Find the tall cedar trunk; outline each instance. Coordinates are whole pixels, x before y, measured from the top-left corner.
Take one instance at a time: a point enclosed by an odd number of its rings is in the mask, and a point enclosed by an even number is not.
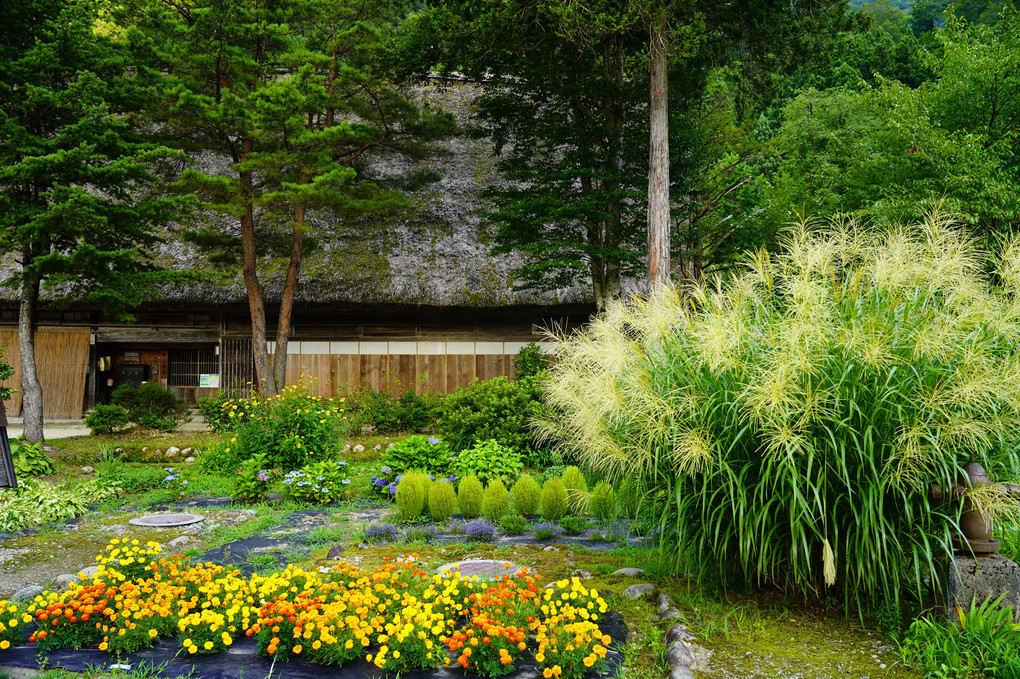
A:
[[[666,43],[667,27],[665,15],[652,20],[650,31],[650,130],[648,216],[648,275],[649,287],[652,291],[669,282],[670,254],[669,159],[668,136],[668,95]]]
[[[43,442],[43,391],[37,375],[35,344],[35,335],[38,323],[38,302],[40,285],[38,277],[22,274],[18,333],[21,364],[22,415],[24,424],[23,434],[25,439],[31,442]],[[30,245],[23,248],[23,266],[27,267],[33,260],[33,253]]]
[[[292,329],[292,318],[294,302],[303,256],[303,238],[305,215],[305,204],[299,203],[294,206],[294,223],[292,227],[291,246],[288,267],[280,304],[275,352],[273,362],[273,371],[277,389],[281,391],[286,384],[286,371],[289,339]],[[308,180],[306,168],[302,167],[299,177],[299,184],[305,184]]]
[[[262,287],[258,281],[256,265],[257,262],[252,197],[254,188],[252,172],[248,171],[240,172],[240,182],[246,193],[244,200],[244,212],[240,219],[242,250],[242,271],[249,301],[252,330],[254,364],[257,386],[267,397],[275,396],[277,392],[268,356],[265,307]],[[242,161],[253,151],[253,142],[248,138],[242,142]]]

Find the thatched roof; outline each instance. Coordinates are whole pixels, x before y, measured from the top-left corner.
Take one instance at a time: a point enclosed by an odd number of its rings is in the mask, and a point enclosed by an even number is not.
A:
[[[511,272],[517,262],[514,256],[489,254],[491,228],[480,213],[487,205],[479,193],[498,179],[491,147],[487,142],[459,135],[439,143],[440,154],[413,165],[404,159],[379,157],[369,168],[377,176],[398,176],[412,169],[436,170],[442,178],[408,194],[412,208],[398,216],[351,223],[326,214],[310,214],[311,234],[317,245],[305,258],[298,295],[299,301],[351,304],[406,304],[436,306],[486,306],[579,303],[590,302],[590,291],[573,288],[534,295],[514,291]],[[246,301],[245,289],[239,271],[222,281],[167,288],[164,301],[172,303],[226,304]],[[415,96],[453,112],[462,128],[470,125],[470,107],[478,86],[468,83],[450,83],[418,87]],[[200,250],[179,238],[184,226],[169,231],[155,256],[167,267],[208,269],[208,263]],[[268,304],[280,298],[286,262],[266,256],[259,267]],[[221,214],[205,213],[199,219],[209,225],[217,223],[237,234],[237,226]],[[211,156],[196,159],[200,168],[227,161]],[[10,260],[0,275],[16,273],[17,265]],[[13,301],[13,290],[1,289],[0,299]]]

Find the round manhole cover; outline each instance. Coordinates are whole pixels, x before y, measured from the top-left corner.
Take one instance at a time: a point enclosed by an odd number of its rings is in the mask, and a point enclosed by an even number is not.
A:
[[[177,513],[173,514],[168,514],[152,515],[140,517],[129,520],[129,524],[150,527],[176,527],[188,525],[200,522],[204,520],[203,516],[187,513]]]
[[[509,561],[480,559],[446,563],[436,571],[441,574],[448,571],[451,575],[454,571],[459,571],[463,577],[477,576],[483,580],[498,579],[504,576],[515,576],[528,570]]]

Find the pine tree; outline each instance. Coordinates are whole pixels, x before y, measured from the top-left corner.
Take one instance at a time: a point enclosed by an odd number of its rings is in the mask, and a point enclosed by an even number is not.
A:
[[[138,136],[131,114],[141,96],[129,75],[129,62],[114,42],[96,33],[96,3],[65,0],[19,0],[5,18],[0,51],[0,255],[14,256],[20,266],[9,282],[20,294],[19,327],[25,436],[30,441],[42,441],[43,393],[37,374],[34,340],[41,288],[49,288],[56,302],[74,300],[97,305],[107,313],[129,318],[128,308],[158,293],[158,284],[168,278],[148,261],[144,253],[156,242],[155,228],[181,211],[187,200],[152,191],[173,152]]]
[[[417,107],[385,82],[377,52],[381,33],[399,7],[385,2],[201,0],[185,4],[151,0],[128,1],[121,21],[132,26],[129,35],[149,78],[162,93],[156,116],[168,137],[182,141],[182,147],[195,154],[211,154],[215,162],[186,170],[180,188],[199,194],[205,208],[231,217],[231,225],[225,233],[205,229],[195,234],[200,242],[229,251],[238,247],[251,318],[256,380],[265,394],[272,396],[284,384],[292,311],[304,252],[308,210],[329,210],[336,218],[394,209],[402,204],[402,194],[366,179],[360,169],[368,155],[379,152],[421,155],[428,150],[423,140],[450,132],[452,119]],[[286,270],[273,360],[269,359],[264,275],[259,268],[260,249],[267,240],[266,230],[274,220],[289,224]]]

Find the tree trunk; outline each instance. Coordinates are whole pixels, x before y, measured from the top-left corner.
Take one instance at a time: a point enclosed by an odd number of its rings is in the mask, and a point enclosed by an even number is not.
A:
[[[299,203],[294,206],[294,223],[292,227],[291,247],[287,273],[280,303],[275,351],[273,361],[273,371],[277,389],[281,391],[286,384],[286,371],[289,339],[292,329],[292,318],[294,301],[303,257],[303,239],[305,215],[305,204]],[[308,178],[306,169],[302,168],[299,177],[299,184],[307,184]]]
[[[268,356],[266,321],[263,291],[257,277],[255,239],[252,194],[254,188],[253,177],[250,171],[240,172],[240,181],[247,194],[244,198],[244,212],[240,219],[242,250],[242,271],[249,301],[253,342],[253,355],[257,387],[268,397],[276,396],[277,391]],[[253,149],[253,142],[247,139],[242,142],[242,161]]]
[[[35,345],[35,335],[38,323],[38,303],[40,284],[37,277],[22,274],[18,332],[21,361],[21,376],[23,435],[26,440],[32,442],[40,442],[44,440],[43,427],[43,391],[37,375]],[[23,266],[27,267],[34,260],[30,245],[23,249]]]
[[[653,19],[650,30],[650,130],[648,216],[648,278],[650,291],[654,291],[669,282],[670,256],[669,158],[668,137],[668,87],[667,74],[668,62],[666,50],[667,27],[665,15]]]

